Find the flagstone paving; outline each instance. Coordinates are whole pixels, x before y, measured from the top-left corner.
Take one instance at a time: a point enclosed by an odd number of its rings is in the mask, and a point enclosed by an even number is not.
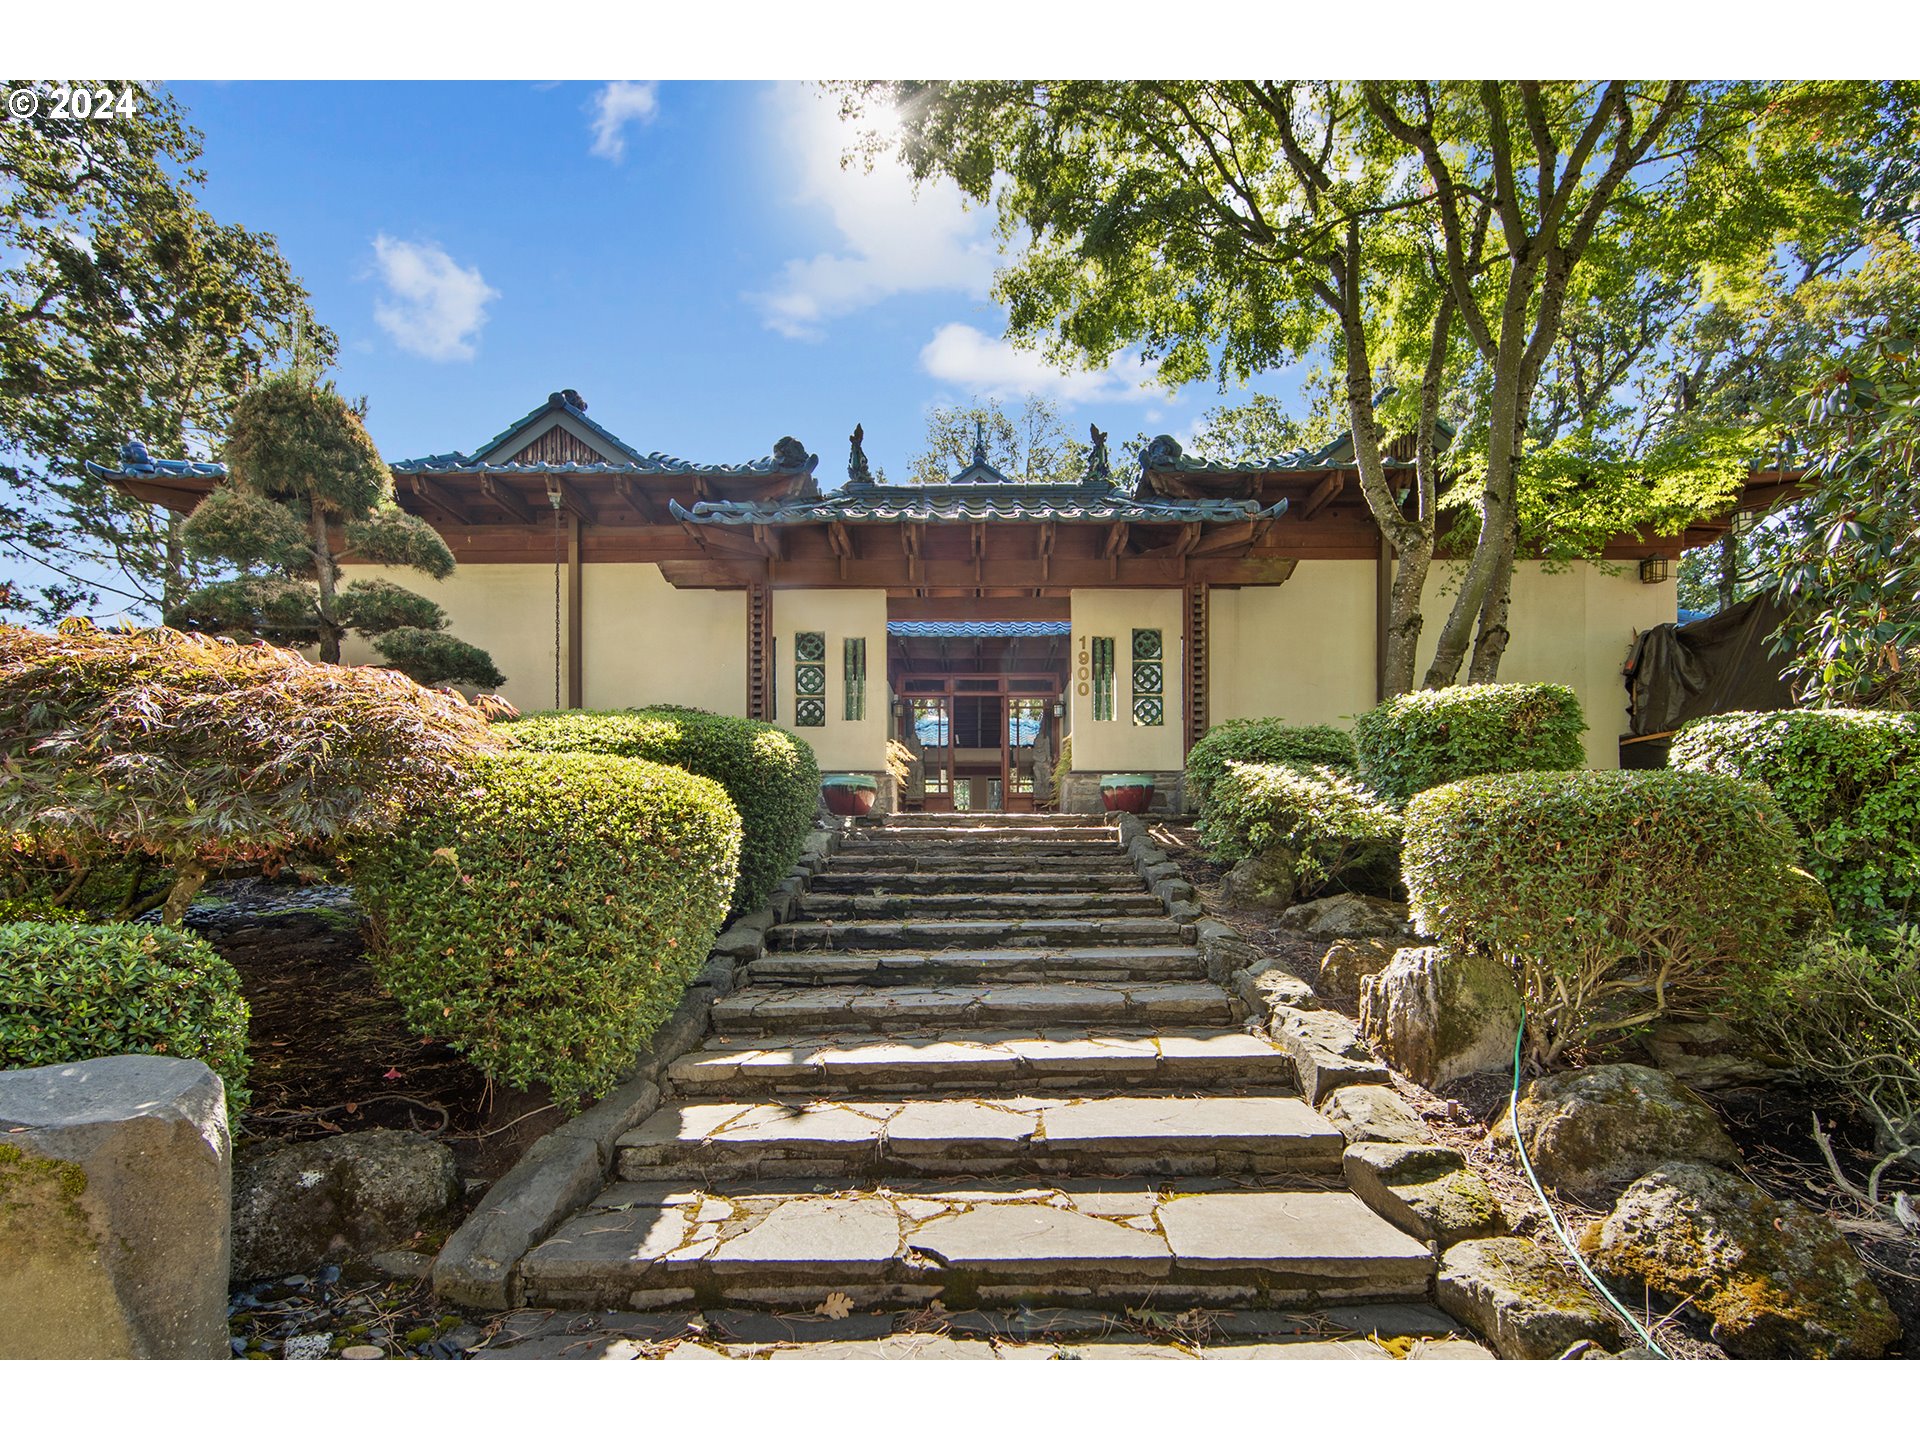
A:
[[[1207,978],[1191,925],[1171,917],[1127,861],[1116,831],[1094,816],[935,817],[860,823],[713,1013],[714,1034],[668,1069],[666,1103],[619,1140],[618,1179],[526,1256],[519,1273],[528,1305],[664,1317],[595,1341],[605,1358],[1484,1358],[1426,1303],[1435,1269],[1430,1247],[1381,1218],[1345,1187],[1342,1134],[1300,1097],[1288,1054],[1241,1027],[1241,1003]],[[575,1353],[577,1335],[535,1332],[502,1341],[501,1352]],[[1176,1343],[1132,1333],[1175,1311],[1191,1322]],[[1341,1308],[1372,1318],[1358,1334],[1328,1316]],[[717,1312],[736,1317],[724,1334],[706,1329]],[[816,1319],[844,1325],[830,1335],[803,1323]],[[1062,1329],[1032,1328],[1042,1312]]]

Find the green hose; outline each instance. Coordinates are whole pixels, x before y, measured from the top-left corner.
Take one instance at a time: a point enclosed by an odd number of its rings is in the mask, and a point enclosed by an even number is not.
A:
[[[1522,1067],[1522,1043],[1526,1028],[1527,1016],[1523,1005],[1521,1020],[1514,1044],[1513,1082],[1510,1100],[1509,1120],[1513,1127],[1514,1145],[1527,1178],[1543,1207],[1554,1232],[1585,1277],[1649,1348],[1662,1359],[1672,1359],[1650,1333],[1589,1267],[1570,1234],[1561,1223],[1538,1180],[1528,1157],[1518,1117],[1518,1106]]]

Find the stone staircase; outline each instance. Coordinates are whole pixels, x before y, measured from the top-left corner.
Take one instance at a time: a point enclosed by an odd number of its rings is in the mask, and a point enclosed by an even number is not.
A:
[[[713,1035],[670,1067],[666,1102],[621,1140],[617,1180],[525,1257],[520,1273],[528,1306],[654,1310],[695,1305],[812,1310],[836,1292],[858,1308],[1069,1306],[1090,1311],[1201,1306],[1270,1311],[1426,1300],[1435,1270],[1429,1247],[1384,1221],[1345,1188],[1342,1135],[1299,1096],[1289,1056],[1241,1027],[1240,1004],[1208,976],[1193,930],[1150,893],[1099,816],[895,816],[855,826],[735,991],[713,1004]]]

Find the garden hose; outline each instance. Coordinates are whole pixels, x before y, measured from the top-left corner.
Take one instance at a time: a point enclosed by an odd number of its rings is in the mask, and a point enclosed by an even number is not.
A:
[[[1527,1017],[1524,1006],[1514,1044],[1513,1080],[1510,1101],[1509,1120],[1513,1128],[1514,1144],[1524,1172],[1534,1192],[1541,1202],[1553,1231],[1586,1279],[1627,1323],[1646,1346],[1662,1359],[1672,1358],[1658,1343],[1650,1332],[1601,1280],[1588,1265],[1570,1234],[1562,1224],[1536,1176],[1528,1156],[1518,1117],[1518,1108],[1522,1060],[1522,1043],[1526,1029]]]

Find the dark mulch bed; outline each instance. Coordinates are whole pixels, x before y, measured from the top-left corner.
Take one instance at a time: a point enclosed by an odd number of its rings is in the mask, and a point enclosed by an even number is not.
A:
[[[465,1178],[491,1180],[503,1173],[527,1146],[562,1122],[545,1091],[522,1093],[495,1087],[452,1049],[410,1031],[396,1002],[381,990],[365,957],[358,913],[346,888],[246,879],[212,886],[186,920],[236,967],[251,1011],[250,1034],[252,1106],[242,1119],[239,1142],[318,1139],[331,1134],[375,1128],[413,1130],[449,1144]]]
[[[1829,1216],[1852,1243],[1901,1322],[1906,1335],[1889,1358],[1920,1355],[1920,1240],[1872,1217],[1835,1184],[1812,1138],[1812,1116],[1817,1110],[1833,1136],[1837,1153],[1858,1181],[1870,1166],[1871,1131],[1845,1117],[1837,1106],[1789,1084],[1708,1092],[1703,1097],[1719,1112],[1744,1156],[1743,1173],[1777,1198],[1789,1199]],[[1516,1233],[1538,1240],[1552,1253],[1561,1250],[1538,1200],[1516,1162],[1489,1143],[1488,1132],[1509,1105],[1511,1076],[1500,1072],[1465,1077],[1434,1093],[1395,1073],[1394,1084],[1444,1143],[1461,1150],[1494,1191]],[[1328,944],[1279,927],[1277,913],[1227,907],[1220,898],[1225,869],[1205,857],[1191,826],[1156,825],[1154,836],[1199,891],[1208,910],[1298,978],[1317,985],[1319,964]],[[1721,1351],[1675,1317],[1643,1316],[1671,1353],[1688,1358],[1724,1358]],[[1605,1216],[1556,1196],[1556,1213],[1572,1234]],[[1355,999],[1321,994],[1320,1003],[1352,1018],[1358,1014]],[[1907,1175],[1906,1188],[1920,1191],[1920,1176]]]

